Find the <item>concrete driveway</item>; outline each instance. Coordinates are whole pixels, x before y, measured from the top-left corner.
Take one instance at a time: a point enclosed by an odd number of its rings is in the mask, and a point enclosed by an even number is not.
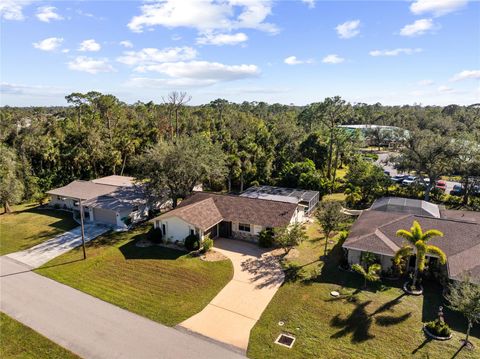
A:
[[[79,226],[64,233],[60,234],[53,238],[35,246],[29,249],[17,252],[11,253],[6,256],[26,265],[32,268],[36,268],[46,263],[52,259],[82,244],[81,237],[81,227]],[[94,224],[85,224],[85,241],[87,242],[95,238],[108,231],[110,227]]]
[[[68,349],[83,358],[108,359],[114,358],[123,359],[180,359],[184,358],[233,359],[242,358],[239,354],[216,344],[157,323],[67,286],[32,272],[30,268],[4,256],[0,258],[0,311],[19,321],[60,345]]]
[[[241,352],[246,354],[251,330],[284,280],[284,274],[276,258],[267,251],[260,249],[257,245],[230,239],[216,239],[214,245],[215,249],[225,255],[232,261],[234,269],[234,277],[203,310],[180,324],[179,327],[187,329],[229,345]]]

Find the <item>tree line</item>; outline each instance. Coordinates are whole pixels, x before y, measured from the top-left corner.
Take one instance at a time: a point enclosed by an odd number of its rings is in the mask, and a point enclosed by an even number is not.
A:
[[[410,132],[397,159],[398,167],[418,171],[434,181],[441,176],[455,174],[473,185],[479,176],[480,106],[384,106],[380,104],[351,104],[339,97],[327,98],[323,101],[305,106],[292,106],[259,102],[232,103],[222,98],[200,106],[190,106],[187,93],[171,92],[157,104],[153,102],[127,104],[112,95],[95,92],[69,94],[66,98],[67,107],[30,107],[24,108],[4,107],[0,108],[0,135],[2,155],[0,161],[0,200],[7,211],[10,204],[32,199],[42,200],[45,191],[78,179],[91,179],[112,174],[130,175],[147,180],[151,195],[170,197],[174,202],[190,193],[195,185],[203,184],[205,188],[217,191],[241,191],[251,185],[267,184],[318,190],[323,194],[346,189],[367,201],[376,193],[369,180],[381,187],[380,171],[370,163],[365,164],[358,150],[366,145],[364,136],[357,131],[349,131],[338,126],[348,124],[374,124],[400,127]],[[358,174],[365,177],[362,183],[349,186],[338,179],[338,172],[346,166],[350,169],[346,178],[360,183]]]

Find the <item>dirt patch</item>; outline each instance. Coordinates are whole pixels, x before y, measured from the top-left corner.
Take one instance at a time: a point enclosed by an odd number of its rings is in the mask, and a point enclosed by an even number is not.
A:
[[[227,260],[228,258],[224,255],[219,252],[212,250],[210,250],[210,251],[201,255],[200,258],[205,261],[209,262],[213,262]]]

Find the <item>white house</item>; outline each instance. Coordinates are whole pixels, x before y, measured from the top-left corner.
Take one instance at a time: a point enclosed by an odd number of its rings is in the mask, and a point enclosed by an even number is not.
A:
[[[199,192],[181,202],[178,207],[153,219],[154,226],[161,229],[163,235],[171,241],[183,242],[186,237],[191,234],[197,234],[202,240],[207,234],[212,238],[220,237],[252,241],[256,241],[261,231],[286,226],[303,220],[304,210],[295,203],[265,200],[231,195],[224,195],[211,193]]]

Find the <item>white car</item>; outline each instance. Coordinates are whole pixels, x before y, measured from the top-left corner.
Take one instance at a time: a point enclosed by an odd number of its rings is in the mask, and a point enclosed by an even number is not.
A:
[[[407,177],[402,181],[402,185],[408,186],[412,185],[417,181],[417,177],[413,176],[409,176]]]

